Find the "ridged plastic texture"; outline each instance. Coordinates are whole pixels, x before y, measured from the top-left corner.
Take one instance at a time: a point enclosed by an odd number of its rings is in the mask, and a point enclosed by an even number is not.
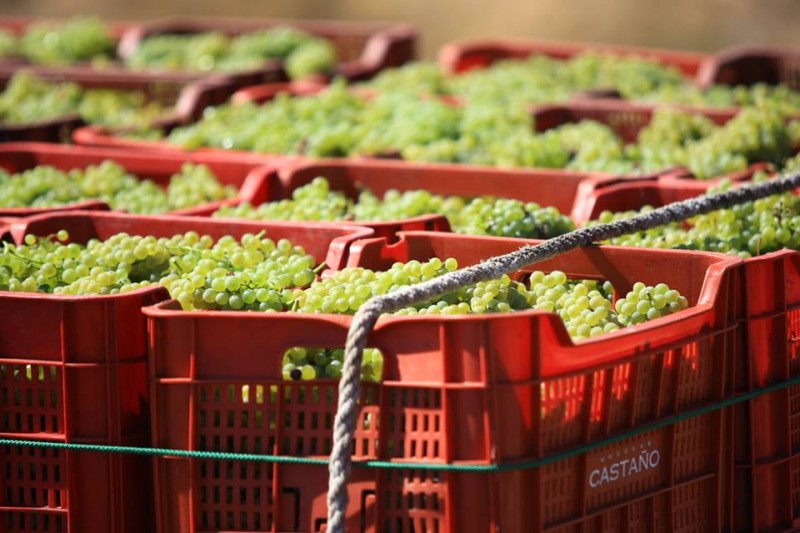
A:
[[[497,61],[515,59],[522,59],[532,55],[543,55],[558,59],[568,59],[589,51],[622,56],[632,56],[645,58],[680,69],[688,77],[694,77],[704,63],[710,56],[704,53],[686,51],[633,47],[596,43],[587,43],[565,42],[525,39],[486,39],[484,40],[465,40],[445,44],[439,51],[439,64],[446,72],[457,73],[488,66]]]
[[[354,459],[418,463],[493,464],[549,456],[696,407],[730,397],[731,362],[737,351],[737,326],[732,310],[738,259],[713,254],[592,247],[565,253],[538,266],[545,270],[560,269],[575,277],[610,279],[622,293],[636,281],[669,283],[689,298],[691,309],[633,328],[574,345],[557,315],[537,311],[471,316],[385,317],[379,321],[369,343],[383,352],[384,368],[381,384],[364,384],[353,449]],[[659,531],[709,531],[721,528],[727,463],[723,455],[724,415],[717,412],[680,422],[535,469],[500,473],[466,473],[354,468],[349,483],[348,529],[354,531],[502,531],[506,532],[614,530]],[[329,454],[338,387],[337,381],[286,382],[281,379],[282,354],[290,347],[343,347],[351,316],[184,312],[172,301],[144,310],[149,319],[154,446],[319,457]],[[327,467],[159,458],[155,459],[157,531],[321,531],[325,527]],[[462,266],[517,249],[522,241],[410,231],[392,245],[382,238],[355,243],[349,264],[379,269],[410,259],[457,256]]]
[[[733,464],[731,523],[727,530],[740,531],[796,531],[800,526],[800,386],[794,385],[787,388],[741,404],[731,408],[733,431],[731,440]],[[746,348],[735,362],[735,393],[744,393],[800,376],[800,253],[788,249],[744,260],[741,293],[742,346]],[[644,205],[656,207],[702,194],[709,184],[701,182],[686,182],[663,178],[660,183],[656,180],[615,184],[595,193],[591,207],[585,209],[595,217],[604,210],[619,211],[638,209]]]
[[[2,411],[0,435],[4,438],[41,439],[63,442],[146,446],[150,441],[146,324],[140,308],[168,298],[165,288],[151,287],[120,295],[78,297],[24,293],[0,292],[0,396]],[[0,447],[0,467],[4,473],[0,485],[0,511],[4,531],[80,531],[139,532],[152,530],[152,473],[150,457],[12,447]],[[116,233],[165,236],[192,230],[218,238],[228,234],[236,236],[263,230],[273,239],[288,238],[333,268],[343,265],[347,245],[354,239],[371,233],[363,228],[336,228],[294,224],[235,223],[192,217],[136,217],[114,213],[76,212],[42,215],[14,222],[3,238],[19,242],[25,234],[48,235],[60,229],[67,229],[73,242],[84,242],[91,238],[107,238]]]
[[[30,67],[24,69],[43,79],[59,82],[73,82],[87,88],[106,88],[119,90],[142,91],[150,99],[173,108],[158,122],[165,121],[169,123],[179,124],[198,119],[206,107],[225,102],[235,90],[236,86],[224,80],[197,82],[165,79],[155,75],[119,70],[68,69],[36,66]],[[70,142],[74,131],[86,124],[80,116],[73,114],[52,119],[26,124],[0,124],[0,142],[21,141]],[[5,87],[12,76],[20,70],[18,66],[0,64],[0,90]]]
[[[172,214],[188,215],[216,210],[223,205],[244,201],[253,201],[258,195],[269,194],[269,182],[267,178],[273,169],[262,165],[257,160],[245,158],[241,159],[223,155],[148,153],[91,147],[58,145],[41,143],[0,143],[0,168],[11,173],[24,171],[42,165],[51,166],[63,171],[95,165],[107,160],[116,162],[137,177],[154,181],[163,186],[167,185],[171,176],[180,171],[184,163],[202,164],[208,166],[222,184],[235,186],[239,191],[234,199],[217,201],[200,206],[178,210]],[[51,212],[69,210],[108,210],[110,206],[99,200],[90,200],[67,205],[48,208],[0,208],[0,217],[22,217]]]

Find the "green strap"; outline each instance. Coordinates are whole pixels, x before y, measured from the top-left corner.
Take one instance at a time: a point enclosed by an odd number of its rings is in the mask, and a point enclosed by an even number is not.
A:
[[[757,398],[763,395],[782,390],[790,386],[800,384],[800,375],[788,380],[765,387],[722,401],[666,417],[657,421],[641,425],[622,433],[558,452],[543,458],[499,464],[455,464],[399,462],[373,460],[352,462],[354,467],[387,469],[485,473],[522,470],[540,467],[622,441],[640,434],[660,429],[694,417],[700,416]],[[328,465],[328,459],[318,458],[222,452],[92,444],[68,443],[40,440],[0,439],[0,446],[13,446],[93,452],[232,461],[243,461],[285,464],[318,465]]]

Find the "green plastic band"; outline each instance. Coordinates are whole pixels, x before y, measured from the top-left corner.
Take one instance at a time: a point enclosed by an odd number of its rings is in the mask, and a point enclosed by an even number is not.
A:
[[[654,422],[643,424],[625,432],[561,451],[543,458],[498,464],[454,464],[382,461],[376,460],[353,462],[353,467],[404,470],[422,470],[429,471],[486,473],[523,470],[539,467],[604,447],[644,433],[660,429],[694,417],[701,416],[781,390],[800,383],[800,375],[788,380],[701,407],[663,418]],[[325,466],[329,463],[328,459],[317,458],[239,453],[143,447],[69,443],[41,440],[4,439],[0,439],[0,445],[78,451],[155,456],[230,461],[241,461]]]

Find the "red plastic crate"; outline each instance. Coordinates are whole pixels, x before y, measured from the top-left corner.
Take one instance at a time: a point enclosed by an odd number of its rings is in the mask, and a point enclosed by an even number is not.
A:
[[[416,57],[416,31],[408,24],[394,24],[371,22],[331,21],[312,21],[241,18],[177,18],[160,20],[140,25],[125,33],[120,42],[118,53],[123,58],[130,57],[145,38],[151,35],[173,33],[186,34],[217,31],[233,36],[248,32],[280,26],[289,26],[324,38],[332,42],[340,60],[330,77],[338,76],[353,81],[368,79],[384,69],[402,65]],[[252,78],[244,86],[260,83],[289,81],[281,61],[273,61],[262,68],[243,74]],[[187,72],[180,75],[193,76],[197,74]]]
[[[796,531],[800,526],[800,384],[789,387],[732,407],[734,475],[732,485],[732,521],[728,529],[736,531]],[[744,260],[741,292],[744,358],[735,362],[735,393],[745,393],[800,376],[800,253],[788,249]],[[704,193],[708,185],[703,182],[686,182],[663,179],[655,181],[612,185],[596,193],[590,208],[585,209],[595,217],[604,210],[619,211],[637,209],[645,205],[657,207]]]
[[[526,39],[488,39],[484,40],[465,40],[445,44],[439,51],[439,64],[446,72],[457,73],[465,72],[473,69],[486,67],[497,61],[512,59],[522,59],[532,55],[543,55],[558,59],[570,59],[579,54],[590,51],[621,56],[633,56],[645,58],[680,69],[688,77],[694,77],[700,69],[704,61],[709,59],[709,54],[689,51],[658,49],[607,44],[566,42]]]
[[[692,308],[654,322],[573,345],[557,315],[537,311],[477,316],[386,317],[380,320],[368,343],[384,353],[383,383],[364,383],[353,451],[355,459],[415,463],[491,464],[546,457],[730,396],[731,362],[738,348],[733,296],[741,260],[721,255],[592,246],[567,253],[537,266],[543,270],[561,269],[573,276],[610,279],[621,292],[637,281],[669,283],[688,297]],[[488,474],[354,468],[349,485],[348,529],[355,531],[584,531],[588,530],[705,531],[721,528],[728,462],[724,458],[725,417],[718,410],[532,470]],[[281,379],[281,356],[290,346],[342,347],[351,316],[181,311],[174,301],[148,308],[154,447],[320,457],[329,455],[338,388],[336,380],[286,382]],[[212,461],[162,457],[155,459],[157,531],[322,531],[325,523],[328,470],[323,466]],[[381,269],[397,261],[455,256],[463,266],[520,248],[521,240],[410,232],[390,246],[383,238],[361,241],[353,247],[349,264]],[[652,467],[621,479],[611,480],[613,466],[644,451]]]
[[[206,107],[223,103],[235,91],[236,86],[222,79],[199,82],[188,82],[180,80],[173,80],[160,76],[118,70],[68,69],[45,67],[26,67],[25,70],[43,79],[59,82],[73,82],[87,88],[107,88],[121,90],[142,91],[151,99],[174,108],[161,120],[171,123],[179,124],[199,118]],[[13,125],[0,123],[0,142],[20,141],[67,142],[71,140],[72,132],[86,123],[78,116],[74,114],[34,123]],[[0,91],[4,88],[12,76],[19,70],[18,66],[0,64]]]
[[[734,413],[735,443],[734,458],[733,531],[797,531],[800,526],[800,384],[787,387],[736,406]],[[737,391],[747,392],[800,376],[800,253],[788,249],[745,260],[744,289],[747,321],[746,334],[749,364],[743,367],[737,380]]]
[[[761,82],[773,85],[778,84],[785,84],[795,90],[800,90],[800,51],[796,48],[785,48],[758,46],[741,46],[724,50],[716,54],[703,66],[698,75],[698,79],[701,86],[707,87],[714,84],[735,85],[750,85]]]
[[[333,191],[343,191],[350,198],[357,199],[360,191],[366,188],[381,197],[390,189],[404,191],[423,189],[435,194],[474,197],[487,195],[536,202],[543,206],[552,206],[579,222],[584,222],[582,211],[595,189],[618,181],[601,174],[595,175],[559,170],[537,170],[480,168],[454,164],[421,164],[382,160],[331,160],[288,164],[270,173],[251,194],[249,201],[253,206],[290,198],[293,192],[319,176],[327,178]],[[436,215],[424,215],[403,220],[351,222],[372,228],[377,236],[393,239],[397,231],[424,230],[449,231],[449,225],[445,217]],[[211,215],[217,208],[197,209],[194,214]]]
[[[0,402],[2,413],[0,435],[4,438],[49,440],[63,442],[145,446],[149,443],[149,423],[145,319],[140,308],[168,298],[167,289],[152,286],[121,295],[97,296],[69,296],[0,292]],[[34,449],[0,446],[0,464],[4,473],[0,488],[0,513],[7,531],[80,531],[139,532],[152,530],[151,458],[140,456]],[[26,234],[47,235],[66,228],[75,243],[97,237],[103,239],[120,232],[145,235],[166,236],[191,230],[216,237],[264,231],[273,239],[288,238],[334,269],[345,263],[347,248],[353,240],[371,233],[362,228],[294,224],[238,223],[187,217],[138,217],[113,213],[79,212],[35,216],[12,224],[9,236],[19,242]],[[32,365],[30,378],[26,373],[26,365]]]
[[[48,165],[64,171],[98,164],[106,160],[115,161],[135,176],[152,180],[166,187],[171,176],[179,171],[185,162],[207,165],[223,185],[233,185],[239,189],[238,197],[176,211],[171,214],[190,215],[216,209],[222,206],[242,201],[254,201],[255,197],[269,191],[268,177],[273,168],[264,166],[256,159],[241,159],[228,156],[201,154],[155,154],[90,147],[57,145],[40,143],[0,143],[0,168],[10,172],[20,172],[41,165]],[[108,206],[100,200],[91,200],[63,206],[46,208],[0,208],[0,217],[23,217],[49,212],[72,210],[109,210]]]

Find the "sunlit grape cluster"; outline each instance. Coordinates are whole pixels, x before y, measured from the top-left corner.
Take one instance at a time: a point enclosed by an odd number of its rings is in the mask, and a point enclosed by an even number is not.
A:
[[[270,311],[286,310],[295,297],[294,288],[308,286],[315,278],[315,260],[285,238],[276,242],[262,235],[245,234],[241,239],[225,236],[216,241],[207,235],[201,236],[192,231],[170,237],[134,236],[123,233],[114,235],[105,240],[92,239],[85,244],[67,243],[69,234],[63,230],[51,237],[26,236],[24,243],[17,245],[4,242],[0,253],[0,290],[77,295],[107,295],[120,294],[154,284],[164,285],[186,310],[206,309]]]
[[[88,123],[116,127],[135,127],[144,129],[165,112],[164,107],[157,102],[148,100],[142,91],[129,91],[110,89],[86,89],[74,82],[50,82],[26,72],[19,72],[12,77],[0,95],[0,123],[13,124],[21,124],[34,123],[58,118],[73,114],[78,115]]]
[[[800,249],[800,197],[792,193],[783,193],[751,202],[747,202],[694,217],[681,224],[675,223],[611,239],[609,243],[628,246],[701,250],[733,254],[745,258],[751,257],[785,248]],[[591,224],[604,223],[627,218],[654,210],[652,206],[646,206],[637,211],[613,212],[605,211]],[[726,180],[719,185],[710,189],[711,194],[731,189],[732,184]],[[767,179],[766,175],[762,174],[755,177],[756,182]],[[790,168],[797,164],[796,158],[790,161]]]
[[[403,91],[385,93],[366,99],[349,90],[343,83],[337,83],[317,95],[290,97],[284,94],[265,104],[226,105],[207,109],[203,120],[188,126],[176,128],[169,133],[167,141],[187,148],[210,147],[318,157],[399,156],[408,161],[454,163],[508,167],[564,168],[579,171],[598,171],[623,174],[653,172],[675,167],[686,167],[700,179],[744,169],[752,162],[768,161],[780,166],[800,142],[800,123],[786,120],[780,111],[769,106],[747,108],[725,125],[719,126],[701,115],[669,109],[658,109],[647,127],[642,128],[637,141],[626,145],[609,126],[590,120],[566,124],[541,132],[534,132],[532,115],[525,106],[483,101],[457,106],[433,98],[420,98]]]
[[[425,62],[415,62],[400,68],[386,71],[363,85],[385,91],[401,91],[425,95],[444,94],[467,99],[472,102],[531,103],[557,102],[567,100],[576,93],[598,90],[615,91],[625,98],[635,98],[664,87],[670,88],[683,86],[686,80],[676,68],[646,58],[617,56],[611,54],[588,51],[569,59],[558,59],[538,54],[534,54],[524,59],[500,60],[484,68],[474,70],[458,75],[445,75],[436,65]]]
[[[566,60],[535,54],[523,59],[500,60],[482,68],[455,75],[445,74],[436,64],[422,61],[410,63],[402,67],[387,70],[361,85],[384,92],[401,92],[420,95],[446,95],[475,103],[534,104],[566,101],[577,94],[598,91],[600,96],[617,96],[629,100],[710,107],[753,106],[772,106],[787,115],[800,113],[800,93],[783,84],[772,85],[757,83],[750,86],[713,85],[704,91],[687,79],[675,68],[644,57],[624,57],[588,51]]]
[[[0,291],[39,292],[67,295],[106,295],[121,294],[157,283],[167,288],[184,310],[209,310],[353,314],[373,296],[389,294],[402,288],[427,281],[458,269],[458,262],[453,258],[395,263],[386,272],[351,266],[321,279],[314,259],[288,240],[273,241],[263,235],[245,234],[238,240],[228,235],[216,240],[192,231],[170,237],[136,236],[121,233],[104,240],[92,239],[85,245],[70,243],[67,231],[44,237],[26,236],[23,244],[4,243],[0,253]],[[573,339],[579,341],[686,309],[688,300],[662,283],[652,287],[639,283],[613,304],[613,288],[610,283],[587,280],[569,280],[563,272],[536,272],[529,277],[528,284],[505,277],[464,287],[396,311],[396,315],[449,315],[499,313],[536,309],[558,313]],[[344,355],[341,349],[292,348],[283,356],[283,378],[293,380],[340,377]],[[365,354],[361,378],[372,381],[380,381],[383,360],[379,351],[371,348]]]
[[[453,230],[458,233],[526,238],[548,238],[574,230],[574,223],[554,207],[543,207],[533,202],[524,203],[518,200],[486,197],[482,198],[466,199],[460,197],[436,195],[424,190],[404,191],[388,190],[382,199],[369,191],[362,191],[356,202],[351,201],[342,192],[330,190],[330,185],[325,178],[317,177],[310,184],[295,189],[291,199],[265,203],[255,207],[247,203],[223,207],[214,213],[214,217],[239,218],[262,220],[328,221],[353,220],[361,222],[372,221],[399,220],[430,214],[439,214],[447,217]]]
[[[329,41],[296,29],[285,27],[277,27],[269,29],[249,32],[233,37],[217,31],[188,34],[157,34],[146,37],[126,61],[128,67],[134,69],[221,71],[233,72],[261,68],[270,60],[283,60],[287,72],[292,79],[304,78],[314,74],[329,72],[336,65],[336,50]]]
[[[165,188],[153,181],[132,175],[122,166],[109,159],[99,164],[65,171],[44,164],[15,174],[10,174],[0,169],[0,208],[37,208],[59,206],[90,200],[98,200],[106,203],[111,209],[140,214],[155,214],[187,208],[236,196],[236,187],[221,185],[213,173],[206,165],[184,164],[179,172],[172,176]]]

